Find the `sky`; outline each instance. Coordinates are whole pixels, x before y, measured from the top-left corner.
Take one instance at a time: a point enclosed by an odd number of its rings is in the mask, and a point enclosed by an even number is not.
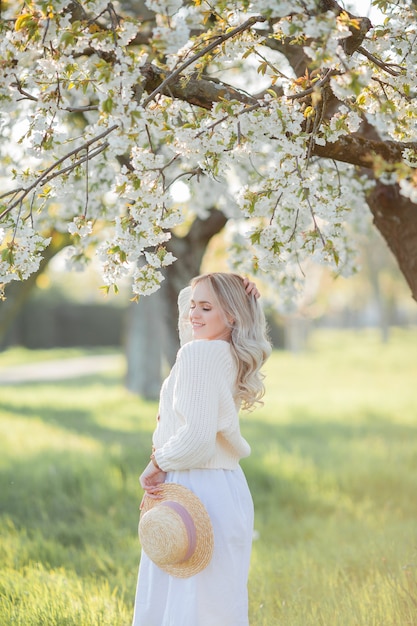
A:
[[[383,22],[383,17],[380,11],[376,8],[371,6],[371,0],[341,0],[340,4],[345,6],[352,14],[357,12],[358,16],[365,17],[369,17],[371,21],[374,26]]]

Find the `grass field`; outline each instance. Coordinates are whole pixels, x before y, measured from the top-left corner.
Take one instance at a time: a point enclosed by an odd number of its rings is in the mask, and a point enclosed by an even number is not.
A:
[[[311,337],[308,350],[298,356],[276,351],[267,366],[267,393],[264,407],[242,418],[242,431],[252,444],[253,455],[242,463],[255,500],[256,529],[250,578],[250,626],[403,626],[417,624],[417,328],[393,331],[389,344],[381,344],[376,332],[318,331]],[[157,406],[129,394],[123,387],[121,370],[104,374],[59,382],[0,386],[0,626],[130,626],[139,552],[136,530],[141,493],[136,479],[148,459]],[[0,354],[0,367],[34,359],[34,353],[12,352]]]

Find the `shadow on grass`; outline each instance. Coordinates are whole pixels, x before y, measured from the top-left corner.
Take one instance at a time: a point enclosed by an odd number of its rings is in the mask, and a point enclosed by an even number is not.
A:
[[[38,561],[51,567],[67,567],[85,575],[109,573],[126,562],[136,571],[139,555],[137,524],[142,493],[138,481],[138,476],[148,461],[156,410],[155,403],[145,402],[123,390],[120,385],[120,377],[97,375],[53,383],[34,383],[7,390],[0,402],[0,412],[10,421],[11,442],[0,471],[0,517],[4,529],[10,528],[0,553],[0,558],[7,553],[10,543],[10,563],[18,562],[21,567],[29,562]],[[20,537],[17,551],[13,546],[15,535]],[[13,418],[16,417],[16,434],[13,434]]]
[[[89,413],[78,411],[75,419],[83,427],[70,426],[75,432],[93,434],[104,444],[111,439],[111,447],[107,445],[76,449],[48,449],[16,458],[0,471],[0,516],[3,533],[1,559],[5,566],[20,568],[37,561],[49,568],[64,568],[84,576],[104,576],[109,580],[113,576],[115,586],[119,584],[117,578],[126,565],[132,572],[132,580],[129,584],[133,589],[140,551],[137,533],[139,506],[142,495],[137,476],[148,461],[149,437],[145,430],[139,429],[131,434],[113,429],[109,433],[88,422]],[[74,417],[73,412],[61,411],[48,414],[45,419],[62,424]],[[140,445],[145,433],[146,444]]]
[[[251,442],[252,452],[257,456],[264,457],[268,448],[278,449],[282,453],[297,453],[319,465],[334,461],[331,456],[322,454],[332,446],[338,448],[337,455],[350,455],[353,449],[357,450],[358,444],[368,441],[374,441],[384,442],[391,448],[415,438],[417,431],[417,425],[395,423],[372,411],[368,411],[362,415],[360,421],[348,423],[341,421],[320,421],[315,414],[301,416],[297,414],[289,421],[281,423],[274,423],[256,418],[242,421],[242,429],[246,438]],[[369,449],[367,454],[372,455],[375,450]]]
[[[102,577],[111,588],[118,589],[120,594],[132,601],[140,555],[140,546],[137,534],[141,491],[137,481],[138,467],[124,455],[107,457],[69,453],[49,453],[36,455],[28,460],[16,461],[8,470],[0,472],[0,485],[1,555],[2,567],[22,572],[38,563],[47,570],[61,570],[74,573],[85,581]]]
[[[111,388],[120,389],[121,379],[117,377],[96,375],[85,378],[59,381],[59,388],[66,397],[70,397],[73,389],[75,402],[72,406],[67,400],[64,405],[56,406],[48,398],[48,388],[56,394],[56,384],[33,383],[21,389],[20,393],[23,400],[20,404],[14,398],[12,402],[0,401],[0,410],[27,418],[39,418],[44,422],[78,435],[91,437],[104,444],[118,445],[128,450],[132,448],[142,452],[142,442],[146,439],[146,451],[150,447],[157,406],[153,401],[146,402],[125,391],[125,406],[120,399],[124,390],[112,397],[103,396],[100,400],[100,391]],[[77,405],[77,393],[81,391],[91,390],[91,400],[85,398],[80,409]],[[122,421],[128,420],[128,426],[125,430],[113,427],[119,414]],[[86,409],[90,403],[91,410]],[[111,414],[115,419],[109,420]]]
[[[326,516],[340,510],[353,514],[364,507],[373,506],[382,510],[387,507],[398,511],[398,516],[415,516],[417,511],[414,497],[417,472],[416,426],[394,423],[372,412],[367,412],[359,422],[323,422],[312,416],[308,419],[295,416],[293,422],[275,424],[257,419],[244,421],[243,434],[251,444],[252,452],[250,458],[241,461],[254,496],[255,508],[261,509],[266,517],[272,517],[284,509],[297,518],[312,514],[316,516]]]

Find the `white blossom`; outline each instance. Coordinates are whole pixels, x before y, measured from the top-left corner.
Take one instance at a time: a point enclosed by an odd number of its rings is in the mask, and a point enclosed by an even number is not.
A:
[[[164,15],[173,16],[182,6],[182,0],[146,0],[145,3],[148,8],[156,13],[160,13]]]
[[[417,204],[417,186],[416,182],[408,179],[400,179],[399,184],[401,191],[402,195],[408,198],[413,204]]]
[[[158,290],[161,283],[164,279],[163,274],[150,265],[144,265],[146,266],[139,267],[134,270],[132,277],[132,287],[133,293],[140,295],[149,295]]]
[[[352,35],[345,17],[331,12],[317,14],[316,0],[260,0],[247,5],[230,0],[184,4],[179,0],[147,0],[146,6],[156,14],[150,43],[137,44],[143,26],[134,16],[118,21],[107,0],[91,0],[83,5],[89,22],[73,22],[68,0],[54,0],[47,20],[45,3],[33,0],[18,15],[12,2],[5,5],[0,42],[0,156],[3,166],[1,179],[10,195],[2,200],[3,221],[0,230],[0,284],[25,278],[37,269],[51,229],[72,235],[73,244],[68,253],[69,262],[78,269],[85,267],[94,246],[101,261],[104,281],[108,287],[131,275],[135,294],[153,293],[162,281],[164,268],[175,260],[165,248],[171,229],[197,218],[206,219],[214,206],[222,211],[232,226],[230,250],[241,272],[263,272],[282,287],[283,298],[298,301],[311,263],[324,264],[340,275],[355,270],[355,232],[364,227],[365,192],[372,183],[349,165],[314,159],[310,147],[329,144],[358,131],[364,118],[382,138],[410,145],[417,141],[415,94],[417,90],[415,12],[410,2],[384,5],[389,21],[368,34],[363,45],[378,62],[358,51],[348,56],[343,42]],[[271,20],[272,30],[267,36],[300,45],[311,62],[304,79],[282,64],[282,54],[265,46],[266,24],[259,23],[230,38],[223,37],[255,14]],[[392,171],[374,169],[384,184],[398,184],[402,194],[416,203],[415,153],[410,147]],[[190,80],[210,80],[215,102],[211,108],[188,103],[160,82],[179,67],[183,70],[175,88],[185,90]],[[320,102],[316,81],[324,81],[339,102],[327,110],[318,125]],[[176,179],[187,185],[190,197],[179,201],[170,191]],[[241,99],[231,102],[224,82],[240,90]],[[200,53],[220,35],[219,45],[212,50],[210,58]],[[160,73],[150,89],[148,82],[150,69]],[[33,14],[33,37],[24,21]],[[214,16],[215,28],[206,22],[208,10]],[[333,73],[329,81],[324,77],[328,68]]]
[[[163,25],[158,26],[153,29],[153,38],[167,54],[183,53],[183,49],[188,42],[190,35],[190,30],[185,19],[180,16],[178,16],[171,25],[167,26]]]
[[[74,217],[73,221],[68,225],[68,232],[73,235],[77,235],[82,238],[86,237],[92,233],[92,220],[86,220],[84,216],[77,216],[79,217]]]

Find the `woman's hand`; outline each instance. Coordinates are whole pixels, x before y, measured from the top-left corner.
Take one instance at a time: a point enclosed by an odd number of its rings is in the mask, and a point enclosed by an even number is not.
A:
[[[151,460],[139,478],[139,481],[142,487],[146,492],[149,497],[157,497],[158,487],[165,482],[166,476],[166,472],[156,467]]]
[[[255,283],[251,281],[247,278],[246,277],[243,279],[243,283],[246,293],[249,295],[253,295],[257,300],[260,296],[260,293],[257,288]]]

